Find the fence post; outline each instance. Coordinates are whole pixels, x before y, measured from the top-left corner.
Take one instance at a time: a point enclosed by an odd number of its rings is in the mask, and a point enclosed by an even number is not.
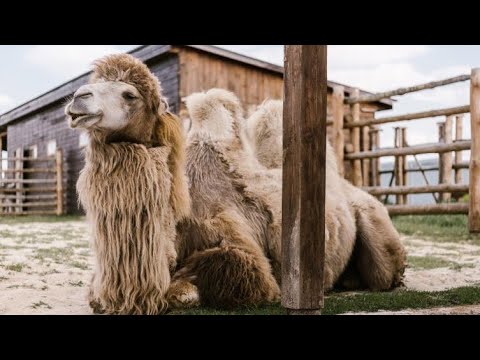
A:
[[[362,160],[362,186],[370,186],[369,167],[370,169],[370,159],[366,158]],[[369,130],[370,130],[369,126],[365,126],[361,128],[362,130],[362,151],[369,151],[370,149],[370,137]]]
[[[407,187],[408,183],[408,171],[407,173],[408,166],[407,159],[407,155],[402,156],[402,185]],[[401,147],[406,147],[407,145],[406,131],[407,129],[406,127],[402,127],[401,129],[400,127],[401,135]],[[403,200],[402,200],[404,205],[408,204],[408,194],[404,194],[403,196]]]
[[[463,136],[463,115],[457,115],[456,117],[455,128],[455,140],[458,141],[462,140]],[[456,168],[455,171],[455,183],[457,184],[461,184],[462,182],[462,169]],[[456,151],[455,154],[455,162],[456,166],[461,164],[463,160],[463,156],[462,151]],[[461,195],[457,195],[457,197],[456,195],[457,201],[460,196]]]
[[[438,167],[439,171],[438,176],[438,184],[442,184],[444,177],[444,173],[443,175],[444,169],[444,153],[439,153],[438,156]],[[443,122],[439,122],[437,123],[438,129],[438,143],[441,144],[445,143],[445,123]],[[438,197],[441,203],[443,200],[443,193],[438,193]]]
[[[339,172],[343,178],[345,172],[344,163],[344,129],[343,131],[344,123],[344,86],[335,86],[333,90],[332,101],[333,123],[334,132],[333,136],[334,142],[333,146],[336,155]]]
[[[21,171],[23,168],[23,148],[19,147],[14,153],[15,161],[15,170],[17,170],[15,173],[15,180],[19,180],[23,179],[23,174]],[[16,194],[16,202],[14,202],[18,205],[22,205],[23,203],[23,183],[19,181],[15,184],[15,188],[17,189]],[[19,206],[15,206],[15,213],[19,213],[23,212],[23,207]]]
[[[282,289],[281,304],[288,309],[290,314],[319,314],[323,304],[324,263],[325,249],[325,180],[326,140],[327,78],[327,45],[285,45],[284,95],[283,140],[284,165],[283,170],[282,205],[283,212],[282,223]]]
[[[471,149],[470,162],[469,207],[469,232],[480,232],[480,68],[474,68],[471,73],[470,104],[471,130]]]
[[[447,152],[443,154],[442,166],[443,164],[442,177],[442,182],[440,183],[447,184],[452,184],[452,173],[453,161],[452,152]],[[452,131],[453,120],[453,116],[447,116],[444,126],[444,140],[445,144],[450,144],[453,142]],[[449,202],[451,199],[451,193],[445,192],[447,193],[442,193],[442,202]]]
[[[403,186],[403,155],[396,155],[394,163],[394,168],[395,186]],[[394,144],[394,148],[398,148],[402,147],[401,128],[395,126],[394,131],[395,131]],[[403,205],[403,195],[397,193],[396,198],[396,205]]]
[[[56,152],[55,164],[56,172],[56,200],[57,204],[56,209],[56,215],[62,215],[64,211],[63,206],[63,169],[63,153],[61,149],[57,149]]]
[[[362,185],[362,168],[360,159],[354,159],[352,162],[352,182],[354,186],[361,187]],[[351,139],[353,146],[353,152],[360,152],[360,127],[353,127],[351,131]],[[355,103],[351,106],[352,122],[354,123],[360,121],[360,103]],[[353,97],[359,97],[359,89],[353,89],[353,90],[350,96]]]

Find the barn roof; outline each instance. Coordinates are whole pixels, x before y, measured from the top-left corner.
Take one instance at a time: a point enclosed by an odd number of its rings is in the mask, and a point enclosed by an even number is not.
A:
[[[211,45],[143,45],[128,52],[143,61],[149,63],[161,56],[174,52],[178,49],[184,47],[205,52],[227,59],[238,62],[278,74],[283,76],[283,67],[260,60]],[[86,83],[90,73],[89,71],[69,81],[62,84],[57,87],[10,110],[0,116],[0,126],[3,126],[15,120],[17,120],[31,113],[38,111],[47,106],[62,100],[73,94],[79,87]],[[393,102],[391,99],[384,99],[375,103],[384,109],[391,109]],[[352,87],[330,81],[328,81],[328,88],[338,85],[344,86],[347,96],[353,91]],[[371,93],[360,90],[361,95]]]

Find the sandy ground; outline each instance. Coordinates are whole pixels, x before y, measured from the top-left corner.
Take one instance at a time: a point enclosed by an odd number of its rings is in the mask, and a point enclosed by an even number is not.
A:
[[[0,314],[91,314],[86,301],[87,286],[92,272],[93,259],[89,246],[87,224],[83,221],[67,221],[54,223],[0,224]],[[411,237],[403,237],[402,241],[406,246],[411,265],[406,269],[405,284],[407,288],[418,290],[435,291],[456,287],[480,285],[480,246],[465,243],[443,242],[436,243]],[[480,313],[480,306],[463,306],[454,308],[391,312],[378,312],[375,314],[429,313]]]

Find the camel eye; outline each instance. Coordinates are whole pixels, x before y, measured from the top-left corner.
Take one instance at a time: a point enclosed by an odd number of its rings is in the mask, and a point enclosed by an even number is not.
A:
[[[122,95],[124,99],[129,100],[137,99],[136,98],[136,96],[130,92],[124,92]]]

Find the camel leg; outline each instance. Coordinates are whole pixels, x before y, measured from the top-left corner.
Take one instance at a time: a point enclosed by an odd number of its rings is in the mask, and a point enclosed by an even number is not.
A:
[[[355,252],[357,269],[363,282],[372,290],[388,290],[394,287],[401,285],[405,266],[405,251],[400,241],[399,236],[391,221],[387,211],[376,199],[370,198],[367,204],[363,204],[361,209],[358,209],[356,216],[357,220],[357,242]]]
[[[198,288],[192,282],[187,279],[179,277],[179,279],[174,280],[171,284],[166,294],[166,298],[169,307],[174,308],[190,308],[200,305]]]

